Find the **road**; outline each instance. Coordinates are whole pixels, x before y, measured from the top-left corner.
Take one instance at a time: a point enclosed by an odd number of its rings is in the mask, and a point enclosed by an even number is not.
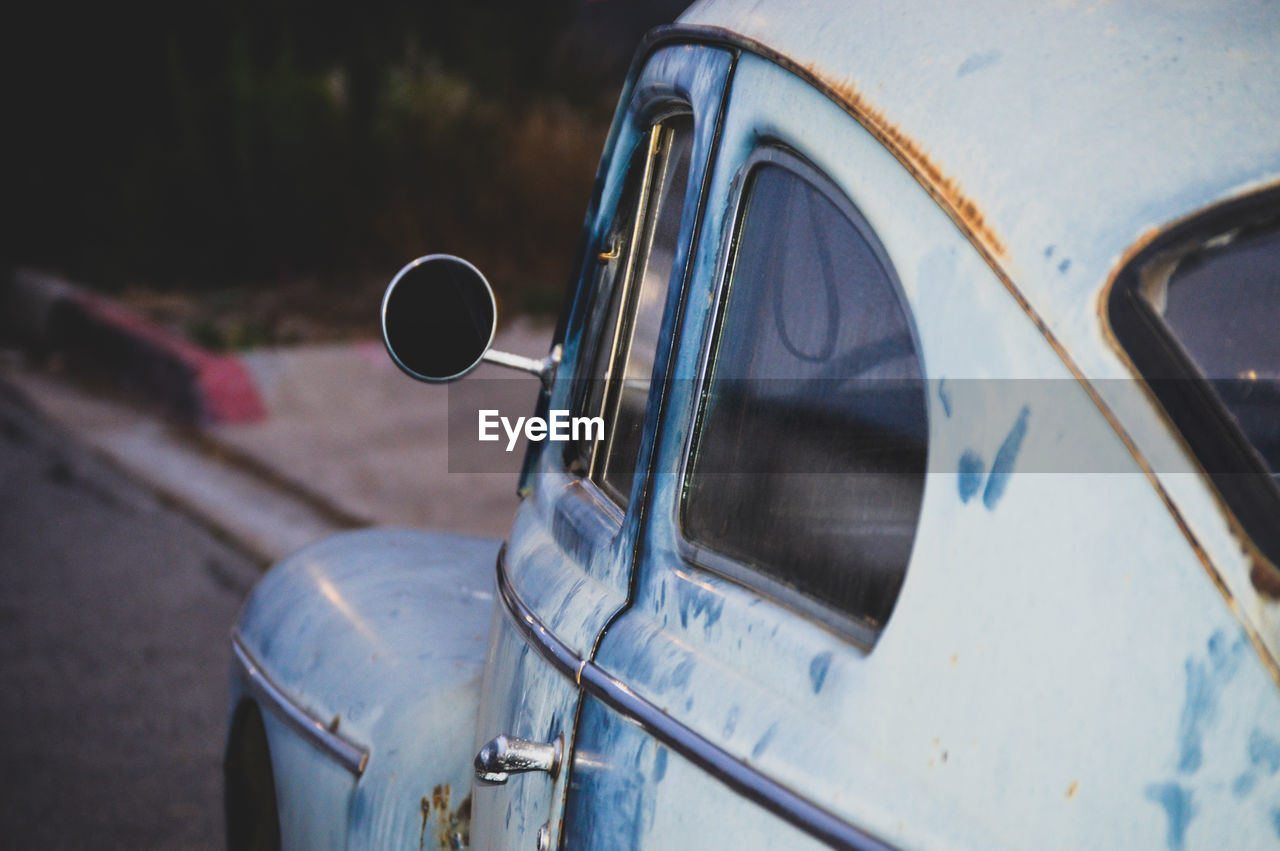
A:
[[[221,821],[221,754],[230,625],[257,568],[249,559],[53,429],[0,385],[0,777],[0,846],[20,848],[224,848]]]

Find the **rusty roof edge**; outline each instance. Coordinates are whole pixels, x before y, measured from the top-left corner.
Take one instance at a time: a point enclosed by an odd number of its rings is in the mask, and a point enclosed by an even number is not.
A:
[[[995,257],[1006,257],[1006,248],[974,201],[963,193],[956,179],[948,175],[928,157],[922,146],[886,117],[883,111],[874,106],[852,81],[836,81],[825,76],[819,68],[811,63],[800,67],[807,72],[806,76],[834,100],[843,105],[850,114],[899,160],[971,240],[980,244]]]
[[[728,43],[772,61],[809,82],[841,106],[900,162],[961,230],[999,280],[1043,336],[1104,417],[1157,494],[1210,579],[1220,592],[1275,682],[1280,687],[1280,665],[1230,589],[1133,438],[1023,292],[1014,283],[1001,261],[1007,251],[974,203],[960,192],[957,183],[926,158],[922,148],[883,116],[851,83],[828,80],[819,69],[797,62],[764,43],[727,28],[702,25],[677,24],[659,28],[646,43],[651,48],[655,43],[679,40],[702,40]],[[1147,242],[1145,233],[1133,251],[1125,253],[1112,275]],[[1109,280],[1104,292],[1109,291],[1113,278]],[[1159,231],[1149,230],[1152,240]],[[1104,334],[1111,330],[1104,322]]]
[[[727,43],[767,59],[801,77],[841,106],[885,147],[912,175],[974,244],[994,257],[1006,257],[1006,248],[975,202],[961,191],[958,182],[929,159],[922,146],[894,124],[860,92],[852,82],[832,80],[812,63],[802,64],[757,39],[723,27],[677,23],[656,28],[647,35],[637,55],[639,60],[659,45],[673,41],[694,40]]]

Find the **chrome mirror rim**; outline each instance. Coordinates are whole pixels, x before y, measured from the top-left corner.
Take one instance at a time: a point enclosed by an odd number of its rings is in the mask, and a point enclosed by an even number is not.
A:
[[[497,325],[497,312],[496,301],[492,287],[485,276],[471,263],[463,258],[451,254],[435,253],[416,258],[400,269],[392,279],[385,290],[380,309],[380,327],[384,345],[391,360],[399,369],[412,378],[428,383],[447,383],[463,377],[475,369],[485,358],[493,344]],[[426,376],[410,368],[399,358],[391,344],[387,330],[387,311],[391,295],[400,281],[408,272],[429,261],[442,261],[456,262],[470,269],[484,285],[489,298],[494,319],[491,325],[489,337],[480,354],[470,365],[455,374],[443,377]]]

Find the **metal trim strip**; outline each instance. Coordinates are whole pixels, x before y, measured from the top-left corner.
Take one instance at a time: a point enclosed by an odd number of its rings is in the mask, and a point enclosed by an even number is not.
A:
[[[357,778],[362,775],[367,765],[369,754],[368,749],[345,739],[329,729],[324,722],[316,718],[301,707],[272,682],[244,645],[239,632],[234,630],[231,642],[233,655],[254,695],[264,704],[315,747],[332,757]]]
[[[700,768],[732,790],[812,837],[832,847],[860,851],[892,851],[893,847],[758,771],[675,719],[633,691],[593,662],[582,660],[548,630],[520,598],[505,576],[505,547],[499,552],[496,567],[499,596],[507,612],[533,647],[560,672],[575,679],[584,691],[637,724],[661,743]]]

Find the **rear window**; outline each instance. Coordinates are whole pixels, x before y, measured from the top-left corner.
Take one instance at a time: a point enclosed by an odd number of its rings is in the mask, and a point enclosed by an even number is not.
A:
[[[1216,236],[1148,272],[1140,290],[1145,301],[1162,320],[1202,377],[1206,378],[1273,478],[1280,473],[1280,227],[1273,221],[1234,228]]]
[[[1274,191],[1223,206],[1169,231],[1137,256],[1118,278],[1107,304],[1114,332],[1234,515],[1269,564],[1255,564],[1254,581],[1259,588],[1280,588],[1280,480],[1280,194]]]

